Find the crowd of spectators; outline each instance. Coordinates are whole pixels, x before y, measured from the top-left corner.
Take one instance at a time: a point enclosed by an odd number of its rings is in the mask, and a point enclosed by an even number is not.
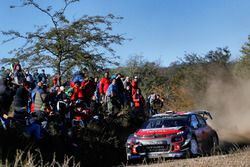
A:
[[[98,77],[89,77],[88,73],[77,72],[73,75],[71,80],[62,85],[60,76],[56,75],[49,77],[43,68],[40,72],[36,69],[32,75],[29,70],[23,70],[19,63],[12,65],[11,70],[3,67],[0,71],[0,103],[1,107],[0,116],[0,127],[4,129],[13,126],[20,129],[25,137],[32,137],[39,141],[48,132],[48,122],[51,120],[58,122],[58,127],[64,132],[75,127],[85,128],[90,121],[100,121],[108,116],[115,116],[120,113],[124,109],[128,109],[136,115],[146,113],[145,108],[147,106],[149,115],[158,113],[162,107],[163,103],[163,99],[159,95],[153,94],[151,95],[145,100],[140,90],[137,75],[132,78],[123,76],[119,73],[115,75],[110,75],[108,71],[104,73],[103,77],[99,79]]]

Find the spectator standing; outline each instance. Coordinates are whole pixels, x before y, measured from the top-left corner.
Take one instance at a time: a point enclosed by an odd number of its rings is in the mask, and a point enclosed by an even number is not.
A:
[[[43,91],[37,91],[35,95],[34,111],[36,116],[37,116],[37,119],[39,122],[43,121],[46,116],[46,113],[49,105],[48,100],[48,96],[47,96],[48,94],[46,90],[46,85],[43,85],[42,90]]]
[[[39,81],[39,74],[37,68],[33,74],[33,79],[36,86]]]
[[[94,92],[95,90],[94,95],[96,98],[96,102],[99,103],[100,103],[101,100],[100,97],[101,99],[99,89],[100,89],[100,85],[99,78],[97,77],[94,78],[94,84],[95,88]]]
[[[118,95],[117,95],[119,99],[120,104],[123,106],[124,106],[124,87],[121,77],[122,79],[122,76],[119,72],[116,76],[116,83],[118,90]]]
[[[0,79],[3,79],[5,76],[5,67],[1,67],[0,74]]]
[[[83,99],[84,101],[87,105],[88,107],[90,104],[90,102],[92,97],[94,93],[93,86],[94,88],[94,83],[92,79],[91,79],[86,76],[84,79],[85,80],[81,83],[81,87],[83,94]]]
[[[5,119],[6,118],[8,117],[8,113],[13,100],[14,91],[10,89],[10,87],[6,84],[8,83],[7,80],[0,80],[0,107],[1,105],[0,110],[0,118],[2,115]]]
[[[28,103],[29,97],[29,83],[25,81],[24,81],[17,90],[15,95],[13,103],[14,105],[14,119],[17,123],[19,125],[23,127],[23,129],[25,125],[26,127],[26,116],[28,115],[27,110]]]
[[[106,93],[109,87],[110,83],[109,72],[105,72],[105,76],[100,80],[100,84],[99,91],[101,97],[101,101],[104,102],[105,102],[105,99]]]
[[[139,88],[138,85],[138,77],[136,76],[135,75],[134,79],[133,79],[131,84],[132,88],[132,96],[136,93],[138,88]]]
[[[4,77],[8,82],[9,83],[10,83],[12,78],[11,77],[12,73],[10,69],[6,69],[5,72]]]
[[[21,85],[24,81],[25,80],[25,76],[23,72],[20,64],[19,63],[15,65],[14,68],[14,83],[17,85]]]
[[[124,88],[125,89],[128,87],[126,86],[130,86],[131,89],[132,87],[130,77],[127,76],[123,82]]]
[[[131,86],[127,85],[127,86],[124,92],[124,103],[125,101],[124,106],[133,107],[133,101],[132,97]]]
[[[155,97],[152,102],[151,105],[151,109],[152,107],[153,114],[158,114],[163,106],[163,98],[162,100],[159,94],[158,94],[156,95],[155,96]]]
[[[44,85],[47,85],[48,77],[46,73],[45,75],[45,71],[46,70],[42,69],[42,73],[39,74],[39,81],[42,81]]]
[[[53,76],[53,86],[60,85],[60,75],[57,74]]]
[[[65,87],[64,86],[60,86],[58,90],[57,91],[56,98],[56,102],[61,101],[65,101],[63,100],[67,99],[67,96],[65,92]]]
[[[72,101],[77,101],[78,100],[82,101],[83,99],[83,93],[81,88],[81,84],[78,80],[77,82],[74,82],[74,87],[73,85],[72,92],[71,97],[70,97]]]
[[[137,89],[135,94],[133,95],[133,99],[135,111],[136,114],[140,114],[144,112],[144,106],[145,102],[144,98],[141,93],[140,89]]]
[[[153,109],[153,105],[154,101],[156,98],[156,94],[155,93],[151,93],[147,98],[147,102],[148,114],[150,116],[155,114]]]
[[[35,112],[35,105],[36,93],[42,94],[43,93],[43,89],[42,86],[43,88],[43,83],[42,82],[38,82],[36,88],[32,90],[31,95],[31,104],[32,102],[31,107],[31,111],[32,113]]]
[[[116,82],[116,78],[114,77],[116,76],[112,77],[112,82],[109,86],[106,94],[107,102],[107,107],[108,113],[114,114],[118,108],[119,110],[120,108],[120,107],[118,99],[118,88]]]
[[[31,89],[32,88],[33,89],[35,87],[33,77],[30,73],[29,70],[26,70],[25,75],[26,80],[29,84]]]

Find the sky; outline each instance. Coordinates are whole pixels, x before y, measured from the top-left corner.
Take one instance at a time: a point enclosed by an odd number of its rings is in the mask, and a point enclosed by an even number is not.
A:
[[[115,46],[116,54],[121,57],[121,65],[125,64],[127,60],[133,56],[138,55],[143,56],[145,60],[160,62],[160,66],[167,66],[183,57],[187,53],[196,53],[202,55],[206,54],[210,50],[214,50],[218,47],[228,47],[233,55],[232,59],[238,59],[241,55],[240,50],[242,46],[247,40],[248,35],[250,35],[250,0],[81,0],[81,1],[69,7],[66,14],[70,19],[76,19],[83,15],[106,15],[110,13],[125,18],[119,23],[114,25],[114,33],[124,34],[126,38],[131,38],[131,41],[126,41],[120,46]],[[22,32],[26,32],[34,30],[34,25],[39,25],[50,24],[48,18],[33,8],[28,7],[10,9],[9,5],[17,4],[21,1],[15,0],[2,0],[0,8],[0,30],[17,30]],[[22,41],[14,41],[0,46],[0,58],[14,56],[8,53],[11,49],[18,48],[22,43]],[[57,10],[62,4],[62,0],[36,0],[43,6],[51,5]],[[0,35],[0,42],[5,38]]]

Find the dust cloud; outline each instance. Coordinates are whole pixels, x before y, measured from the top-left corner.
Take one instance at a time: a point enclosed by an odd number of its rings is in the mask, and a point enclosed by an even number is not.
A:
[[[218,80],[214,80],[216,81],[211,81],[211,83],[207,90],[205,104],[213,116],[213,120],[209,123],[217,130],[220,140],[228,142],[235,142],[250,143],[250,80],[245,81],[243,80],[227,83],[229,82],[225,82]]]

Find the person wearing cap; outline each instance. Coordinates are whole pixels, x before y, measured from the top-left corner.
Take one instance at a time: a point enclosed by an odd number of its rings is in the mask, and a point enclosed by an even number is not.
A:
[[[64,86],[60,86],[55,96],[55,106],[56,106],[54,110],[54,112],[56,108],[56,110],[60,115],[61,121],[65,122],[66,121],[66,116],[68,121],[69,116],[68,115],[67,113],[67,117],[66,115],[66,113],[71,112],[67,110],[67,106],[69,101],[69,99],[65,92],[65,88]]]

